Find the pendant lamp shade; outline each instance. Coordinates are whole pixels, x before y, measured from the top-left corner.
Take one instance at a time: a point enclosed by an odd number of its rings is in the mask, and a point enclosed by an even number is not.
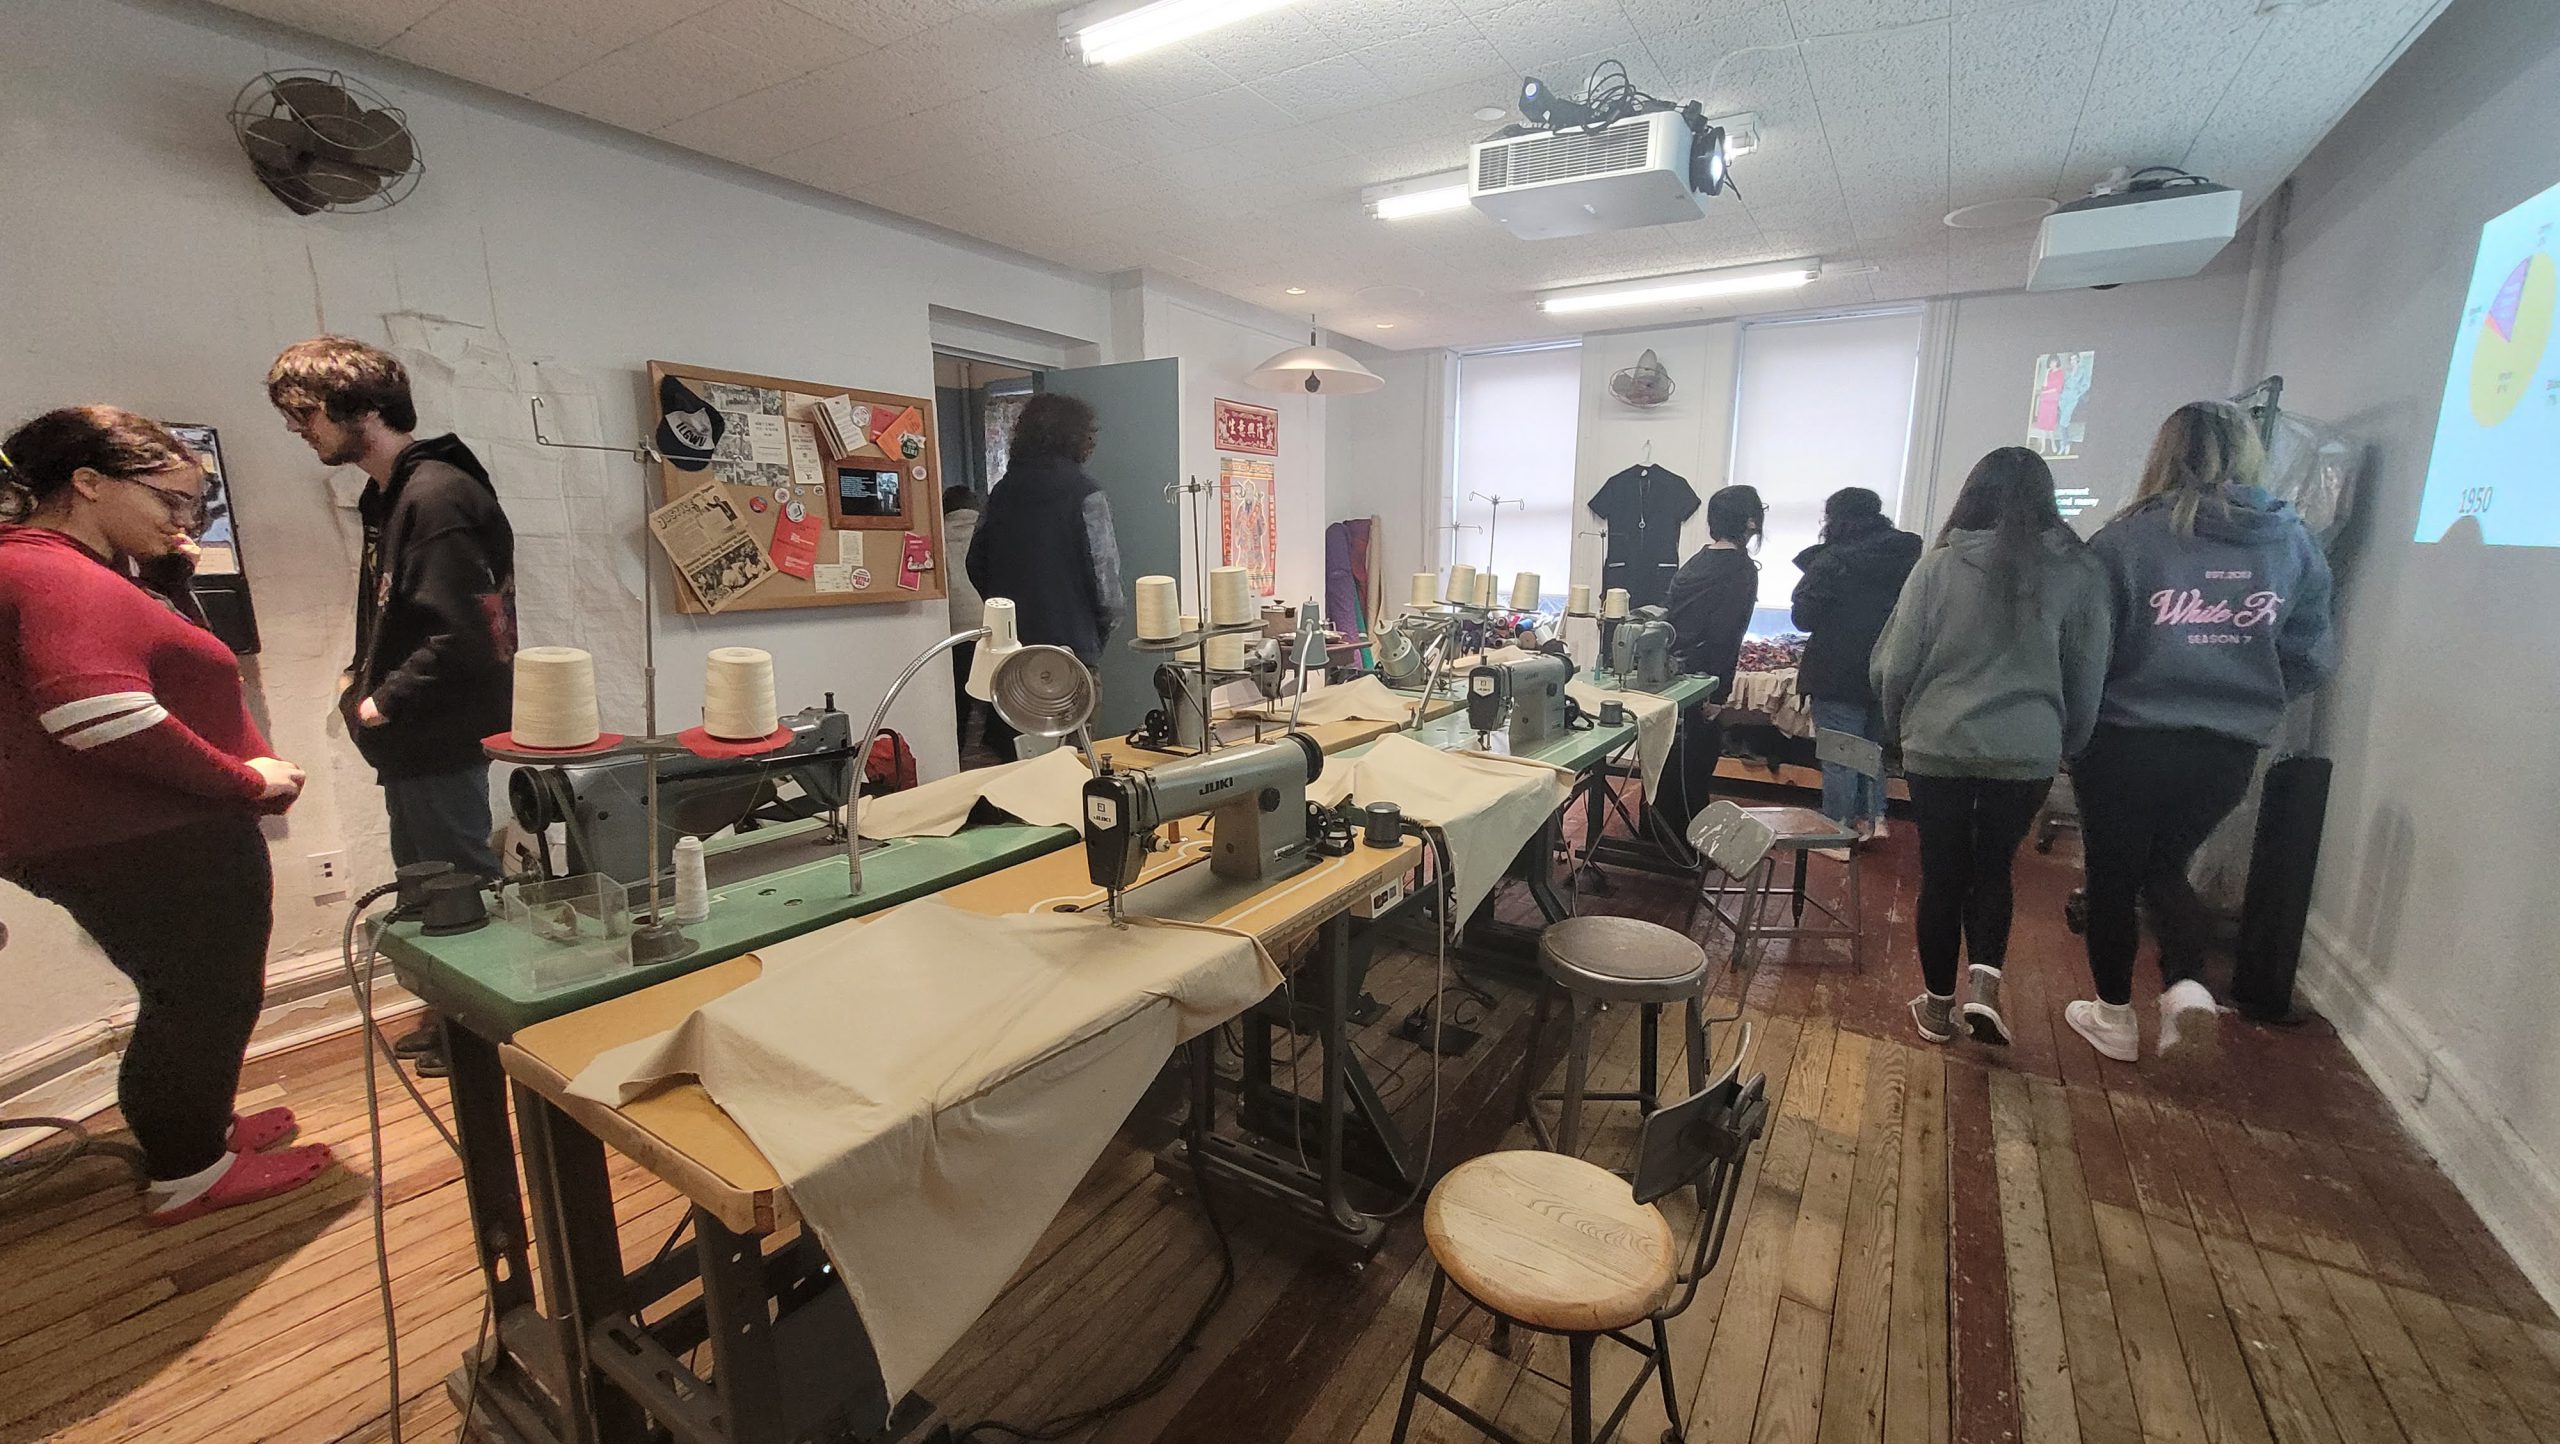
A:
[[[1316,334],[1311,330],[1308,346],[1289,348],[1269,358],[1247,376],[1247,383],[1261,390],[1289,394],[1350,395],[1376,391],[1385,385],[1384,379],[1341,350],[1316,344]]]

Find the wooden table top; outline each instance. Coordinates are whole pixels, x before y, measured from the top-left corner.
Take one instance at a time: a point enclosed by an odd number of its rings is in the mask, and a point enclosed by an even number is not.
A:
[[[761,961],[751,953],[655,986],[526,1027],[500,1050],[508,1074],[569,1114],[609,1146],[644,1165],[737,1231],[764,1233],[796,1219],[787,1191],[768,1161],[697,1083],[666,1086],[618,1108],[568,1096],[568,1083],[603,1051],[671,1029],[700,1007],[761,975]],[[1141,912],[1248,931],[1276,953],[1420,861],[1422,844],[1408,837],[1393,849],[1358,848],[1269,885],[1239,884],[1215,878],[1206,866],[1207,834],[1197,829],[1174,847],[1150,859],[1138,888],[1146,893]],[[934,896],[949,905],[988,914],[1100,906],[1105,894],[1088,881],[1082,847],[1049,854],[948,888]]]

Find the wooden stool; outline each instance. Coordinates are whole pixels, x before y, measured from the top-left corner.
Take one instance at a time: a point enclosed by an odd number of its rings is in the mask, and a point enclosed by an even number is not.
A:
[[[1525,1150],[1484,1155],[1454,1168],[1431,1190],[1424,1223],[1435,1270],[1392,1440],[1403,1444],[1417,1398],[1428,1398],[1493,1439],[1522,1444],[1489,1419],[1424,1379],[1426,1361],[1473,1307],[1487,1310],[1498,1323],[1564,1336],[1570,1345],[1572,1444],[1610,1438],[1648,1383],[1658,1381],[1670,1427],[1663,1438],[1673,1444],[1683,1438],[1677,1393],[1668,1355],[1667,1321],[1684,1311],[1721,1254],[1749,1148],[1766,1123],[1765,1080],[1739,1081],[1748,1032],[1733,1062],[1715,1084],[1644,1119],[1633,1188],[1604,1169],[1563,1154]],[[1592,1348],[1604,1336],[1642,1355],[1646,1363],[1596,1434],[1592,1422]],[[1683,1186],[1698,1189],[1699,1224],[1695,1249],[1683,1271],[1674,1232],[1654,1202]],[[1445,1331],[1437,1328],[1444,1290],[1454,1283],[1464,1304]],[[1627,1332],[1649,1324],[1649,1344]]]
[[[1539,1146],[1569,1155],[1579,1154],[1581,1108],[1587,1101],[1634,1102],[1649,1116],[1660,1106],[1657,1072],[1659,1011],[1667,1003],[1686,1004],[1690,1092],[1703,1087],[1706,1050],[1702,1000],[1707,954],[1687,936],[1658,924],[1622,916],[1590,915],[1564,919],[1547,927],[1541,936],[1538,960],[1548,986],[1539,987],[1528,1057],[1524,1062],[1522,1114]],[[1641,1008],[1639,1086],[1632,1092],[1588,1092],[1586,1087],[1592,1019],[1608,1002],[1633,1002]],[[1537,1092],[1536,1039],[1544,1027],[1553,990],[1562,989],[1572,1010],[1564,1089]],[[1536,1103],[1551,1100],[1562,1102],[1558,1132],[1551,1139],[1537,1113]]]

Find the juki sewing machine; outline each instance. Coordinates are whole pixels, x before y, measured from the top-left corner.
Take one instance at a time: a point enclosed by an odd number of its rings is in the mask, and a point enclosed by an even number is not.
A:
[[[1622,689],[1657,692],[1669,686],[1679,674],[1672,656],[1675,631],[1661,607],[1642,607],[1615,625],[1607,660]]]
[[[1567,724],[1568,706],[1565,689],[1575,670],[1571,661],[1562,657],[1542,654],[1511,662],[1480,665],[1470,671],[1467,688],[1469,724],[1481,737],[1506,727],[1509,743],[1514,752],[1561,733]]]
[[[727,828],[813,816],[845,806],[853,762],[850,719],[844,714],[822,705],[780,719],[794,734],[781,749],[751,757],[726,759],[679,755],[657,757],[661,816],[654,861],[662,872],[669,868],[676,839],[686,835],[706,837]],[[548,871],[548,829],[562,825],[568,846],[564,876],[594,871],[635,885],[647,878],[651,857],[646,799],[649,758],[625,755],[602,760],[515,768],[506,780],[510,811],[519,828],[545,842],[540,851]],[[784,778],[798,783],[799,798],[779,798],[773,785]]]
[[[1322,748],[1306,734],[1291,732],[1272,742],[1236,746],[1143,769],[1116,772],[1107,760],[1083,788],[1083,834],[1091,882],[1109,891],[1111,917],[1121,919],[1123,894],[1138,882],[1148,853],[1164,847],[1159,828],[1194,815],[1209,815],[1214,836],[1209,867],[1216,877],[1262,883],[1293,873],[1310,860],[1312,840],[1306,789],[1323,771]]]

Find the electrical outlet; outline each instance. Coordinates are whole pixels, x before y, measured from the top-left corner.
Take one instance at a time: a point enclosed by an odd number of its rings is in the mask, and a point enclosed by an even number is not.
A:
[[[306,862],[311,894],[315,900],[325,900],[346,893],[344,852],[333,852],[308,855]]]

